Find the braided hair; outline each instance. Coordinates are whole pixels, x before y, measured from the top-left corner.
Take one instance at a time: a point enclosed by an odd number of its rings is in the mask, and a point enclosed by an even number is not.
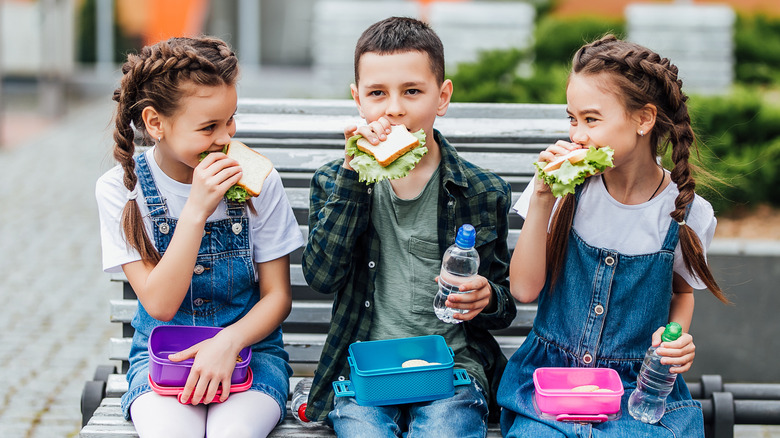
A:
[[[695,139],[687,104],[688,96],[681,91],[682,83],[678,76],[678,68],[667,59],[640,45],[620,40],[611,34],[584,46],[577,51],[573,58],[571,75],[577,74],[584,75],[609,74],[612,87],[629,112],[639,110],[649,103],[657,107],[656,122],[650,138],[653,156],[661,156],[671,146],[671,156],[674,166],[671,172],[671,179],[680,191],[675,201],[675,209],[670,213],[671,219],[681,224],[679,228],[680,244],[685,267],[691,273],[696,275],[718,299],[725,303],[729,302],[716,282],[706,262],[700,240],[693,230],[684,223],[686,211],[694,200],[696,183],[692,175],[689,160],[691,148],[695,148]],[[553,284],[560,273],[564,258],[574,214],[574,195],[567,195],[562,201],[554,216],[547,244],[547,263]]]
[[[115,143],[113,155],[124,171],[123,185],[131,192],[135,189],[137,182],[134,157],[135,151],[135,128],[142,138],[143,144],[151,144],[142,116],[143,110],[151,105],[161,116],[172,117],[179,109],[179,103],[185,92],[185,85],[208,86],[235,85],[238,75],[238,63],[235,55],[224,41],[209,37],[189,38],[177,37],[142,48],[139,54],[130,54],[122,67],[123,75],[119,87],[113,92],[113,100],[118,103],[115,119],[115,128],[113,136]],[[135,199],[129,199],[123,210],[121,224],[129,245],[139,252],[143,261],[155,264],[162,258],[144,231],[143,219]]]

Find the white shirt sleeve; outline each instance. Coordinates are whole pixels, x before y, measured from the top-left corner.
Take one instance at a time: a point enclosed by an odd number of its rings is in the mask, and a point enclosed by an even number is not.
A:
[[[252,219],[253,258],[255,263],[260,263],[272,260],[288,254],[304,245],[303,235],[294,216],[293,211],[282,184],[281,178],[275,168],[265,181],[260,195],[252,200],[258,215],[251,215]]]
[[[122,181],[123,175],[121,167],[117,166],[111,169],[97,180],[95,191],[99,215],[102,252],[102,266],[104,271],[110,273],[122,272],[121,265],[140,260],[140,254],[129,246],[121,225],[121,219],[124,208],[127,202],[127,195],[129,191],[125,188]]]

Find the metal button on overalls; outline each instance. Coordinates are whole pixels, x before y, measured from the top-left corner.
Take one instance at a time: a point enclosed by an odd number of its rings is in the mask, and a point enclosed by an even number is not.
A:
[[[193,300],[193,304],[198,307],[203,305],[204,304],[204,300],[201,298],[195,298],[197,299]]]
[[[614,257],[610,256],[608,256],[605,258],[605,262],[608,266],[612,266],[615,262],[615,261]]]
[[[599,304],[595,306],[594,311],[597,315],[602,315],[604,312],[604,307],[600,304]]]
[[[170,226],[167,224],[169,223],[162,222],[164,223],[160,223],[158,227],[159,231],[163,234],[168,234],[170,231]]]
[[[201,264],[200,266],[199,264],[195,266],[193,272],[197,275],[202,274],[205,270],[205,269]]]
[[[592,363],[593,359],[592,355],[589,353],[585,353],[582,359],[585,364],[589,364]]]
[[[233,233],[237,235],[241,233],[242,229],[243,229],[242,224],[237,222],[237,223],[232,224],[232,229]]]

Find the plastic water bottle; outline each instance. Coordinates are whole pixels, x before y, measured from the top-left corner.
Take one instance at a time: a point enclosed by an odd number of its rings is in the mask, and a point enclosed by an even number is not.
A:
[[[474,227],[469,224],[464,224],[459,228],[455,243],[446,250],[443,257],[438,283],[439,289],[434,299],[433,305],[436,316],[442,321],[454,324],[462,322],[452,317],[456,313],[467,313],[468,310],[454,309],[446,306],[446,301],[449,294],[465,294],[473,291],[460,291],[459,286],[468,281],[477,274],[479,266],[479,254],[474,247],[476,232]]]
[[[291,401],[291,411],[294,418],[304,425],[309,425],[313,426],[317,424],[316,422],[312,422],[306,417],[305,413],[308,398],[312,384],[312,378],[303,378],[296,384]]]
[[[661,365],[661,357],[656,352],[657,347],[651,347],[647,350],[637,381],[637,387],[632,393],[628,402],[628,409],[631,416],[639,421],[652,424],[658,422],[664,414],[666,398],[671,391],[675,381],[677,374],[670,372],[671,365]],[[670,322],[666,327],[662,336],[662,342],[670,342],[679,338],[682,333],[682,328],[677,322]]]

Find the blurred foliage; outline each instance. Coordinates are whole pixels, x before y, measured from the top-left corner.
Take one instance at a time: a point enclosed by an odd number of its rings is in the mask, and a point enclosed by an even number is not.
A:
[[[618,21],[611,21],[600,18],[562,19],[545,16],[536,24],[534,47],[526,51],[515,49],[483,52],[476,62],[459,64],[455,74],[451,75],[455,88],[452,101],[471,102],[522,102],[565,103],[565,86],[571,58],[578,48],[589,41],[611,32],[621,37],[624,32],[624,25]]]
[[[96,0],[84,0],[81,5],[77,13],[76,58],[78,62],[87,63],[93,63],[97,61],[96,12]],[[141,46],[141,41],[128,35],[125,35],[115,18],[113,28],[114,48],[113,53],[114,57],[113,62],[123,63],[126,59],[126,54],[130,52],[137,51]]]
[[[771,103],[764,95],[764,90],[753,87],[735,86],[732,92],[725,96],[695,96],[690,99],[689,109],[699,142],[699,156],[691,160],[706,171],[702,176],[697,175],[697,191],[712,203],[716,213],[722,213],[748,206],[763,203],[780,206],[780,103]]]
[[[734,36],[736,68],[735,75],[738,82],[754,84],[780,84],[780,18],[770,18],[760,15],[754,16],[739,16],[736,23]]]

